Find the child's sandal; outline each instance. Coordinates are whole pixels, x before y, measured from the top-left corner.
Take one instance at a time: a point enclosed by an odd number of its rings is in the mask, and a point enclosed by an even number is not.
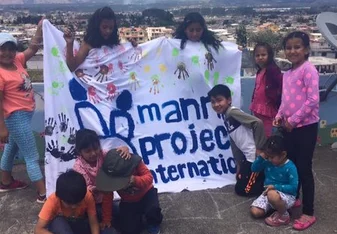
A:
[[[304,230],[308,228],[316,222],[316,218],[317,217],[313,216],[302,215],[300,218],[295,220],[293,226],[294,229],[297,230],[301,231]]]

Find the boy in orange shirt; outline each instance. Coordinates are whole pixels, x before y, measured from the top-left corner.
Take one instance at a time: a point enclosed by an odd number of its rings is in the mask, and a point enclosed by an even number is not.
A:
[[[56,192],[50,195],[40,212],[38,221],[35,228],[35,234],[50,234],[54,233],[71,234],[99,234],[99,225],[96,214],[95,201],[90,191],[88,191],[84,177],[80,173],[70,170],[60,175],[56,184]]]
[[[142,216],[145,216],[147,230],[149,234],[159,234],[160,230],[159,225],[161,224],[163,217],[159,203],[157,190],[153,185],[153,176],[149,170],[143,162],[141,157],[137,155],[132,155],[130,159],[126,160],[122,158],[115,148],[108,152],[98,173],[96,179],[96,188],[101,191],[108,192],[118,191],[117,192],[121,198],[121,201],[119,207],[119,224],[122,234],[139,234],[142,230]]]

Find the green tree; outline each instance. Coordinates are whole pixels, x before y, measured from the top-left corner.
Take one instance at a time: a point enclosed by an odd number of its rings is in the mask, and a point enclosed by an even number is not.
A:
[[[273,31],[269,30],[266,30],[255,33],[251,33],[249,36],[249,37],[248,41],[253,44],[262,43],[267,43],[271,45],[271,46],[274,50],[276,52],[280,51],[282,48],[281,41],[282,43],[282,35],[281,35],[278,33],[274,33]]]
[[[245,47],[247,44],[247,33],[245,25],[241,24],[236,29],[236,42],[237,44]]]

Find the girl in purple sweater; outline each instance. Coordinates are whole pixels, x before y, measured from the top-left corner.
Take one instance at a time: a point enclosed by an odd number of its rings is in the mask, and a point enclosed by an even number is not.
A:
[[[314,180],[312,170],[312,160],[317,138],[319,115],[319,75],[315,67],[308,60],[310,49],[310,42],[309,37],[305,32],[295,31],[286,36],[283,41],[283,45],[287,59],[292,63],[292,68],[283,75],[283,85],[281,105],[273,123],[276,126],[282,126],[286,129],[285,134],[285,139],[288,156],[295,164],[297,168],[299,176],[299,189],[302,185],[303,201],[303,213],[299,219],[294,221],[293,228],[297,230],[305,230],[317,221],[314,215]],[[300,205],[300,200],[297,200],[296,205]]]

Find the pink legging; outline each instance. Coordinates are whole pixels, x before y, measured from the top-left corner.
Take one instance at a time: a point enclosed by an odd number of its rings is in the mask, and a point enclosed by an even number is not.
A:
[[[272,126],[273,119],[272,117],[268,117],[257,113],[253,112],[254,116],[255,116],[261,120],[263,122],[264,128],[265,133],[266,137],[270,137],[272,132],[272,130],[273,124]]]

